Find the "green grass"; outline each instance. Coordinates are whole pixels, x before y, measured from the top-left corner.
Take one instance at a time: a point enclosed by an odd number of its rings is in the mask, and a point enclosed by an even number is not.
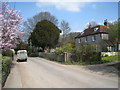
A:
[[[108,62],[120,60],[120,56],[116,55],[114,56],[110,56],[102,57],[102,61],[104,61]]]

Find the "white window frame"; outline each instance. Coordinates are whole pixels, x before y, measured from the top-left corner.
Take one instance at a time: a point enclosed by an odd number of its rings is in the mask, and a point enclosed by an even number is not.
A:
[[[79,38],[78,41],[78,43],[81,43],[81,38]]]
[[[120,42],[118,45],[118,49],[120,52]]]
[[[93,42],[97,39],[95,39],[95,35],[92,36],[92,40]]]
[[[108,40],[108,34],[101,34],[101,38],[107,40]]]
[[[87,35],[85,38],[85,42],[87,42]]]

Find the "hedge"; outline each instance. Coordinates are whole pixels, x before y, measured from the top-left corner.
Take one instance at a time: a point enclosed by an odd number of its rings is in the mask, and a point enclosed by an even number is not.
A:
[[[2,84],[3,86],[6,80],[8,75],[9,75],[10,71],[10,67],[12,63],[12,58],[7,56],[3,56],[2,61]]]

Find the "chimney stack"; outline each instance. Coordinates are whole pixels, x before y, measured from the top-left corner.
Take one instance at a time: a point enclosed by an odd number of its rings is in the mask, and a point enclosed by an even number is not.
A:
[[[90,29],[92,26],[90,22],[88,28]]]
[[[108,24],[107,18],[105,21],[104,19],[104,25],[107,26]]]

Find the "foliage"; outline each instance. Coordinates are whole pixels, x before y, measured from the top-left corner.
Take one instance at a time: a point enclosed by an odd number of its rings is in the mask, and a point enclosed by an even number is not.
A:
[[[28,56],[32,56],[30,55],[34,53],[37,54],[37,50],[36,47],[32,46],[28,46],[27,52],[28,50]]]
[[[115,61],[119,60],[120,56],[118,55],[114,55],[116,56],[108,56],[102,57],[102,60],[108,62]]]
[[[46,20],[42,20],[42,21],[37,23],[35,28],[33,32],[32,32],[30,37],[29,38],[29,44],[31,42],[33,46],[40,47],[44,50],[46,48],[53,48],[57,45],[59,37],[60,31],[57,26],[56,26],[51,22]]]
[[[57,54],[61,54],[65,52],[69,52],[69,53],[73,52],[75,46],[73,45],[75,44],[71,44],[69,43],[67,44],[62,47],[57,48],[55,52]]]
[[[71,29],[70,30],[69,23],[63,20],[61,23],[60,27],[63,32],[63,36],[69,33]]]
[[[7,56],[12,57],[12,51],[10,50],[2,50],[2,54],[3,56]]]
[[[101,60],[101,56],[99,52],[96,52],[96,45],[81,45],[78,47],[76,47],[72,53],[72,55],[73,61],[78,62],[90,62],[98,60],[98,61]]]
[[[25,32],[23,37],[22,38],[26,41],[30,35],[31,31],[32,33],[37,23],[43,20],[47,20],[51,22],[55,25],[57,26],[58,24],[58,19],[53,15],[49,12],[41,12],[35,15],[31,18],[27,19],[23,24],[23,29]]]
[[[69,23],[63,20],[60,25],[60,29],[61,29],[63,33],[62,37],[63,35],[62,42],[63,43],[67,40],[65,39],[68,33],[70,32],[71,28],[69,27]]]
[[[9,57],[3,56],[2,63],[2,84],[4,84],[7,77],[10,72],[10,68],[12,61],[13,60]]]
[[[16,48],[15,51],[22,50],[28,50],[28,44],[24,42],[21,41],[19,44],[18,43]]]
[[[0,54],[0,84],[2,81],[2,54]]]
[[[111,23],[110,26],[110,30],[111,28],[109,35],[110,40],[114,42],[119,41],[120,41],[120,19],[118,19],[118,22]]]
[[[63,40],[63,35],[60,36],[58,45],[61,46],[63,46],[69,43],[74,44],[75,42],[75,38],[78,34],[79,36],[79,32],[70,32],[70,34],[69,32]]]
[[[69,44],[71,43],[68,44],[63,47],[63,51],[65,52],[69,52],[69,53],[73,52],[74,46],[75,48],[74,44]]]
[[[0,26],[1,30],[0,31],[0,46],[4,49],[8,49],[16,47],[16,43],[17,45],[19,43],[17,37],[18,39],[19,35],[22,35],[22,32],[20,31],[19,30],[21,24],[22,18],[20,15],[20,12],[18,10],[14,10],[10,8],[9,8],[7,3],[3,3],[2,6],[2,13],[0,13],[0,17],[2,22]]]
[[[37,57],[39,55],[35,53],[31,53],[27,56],[32,57]]]

